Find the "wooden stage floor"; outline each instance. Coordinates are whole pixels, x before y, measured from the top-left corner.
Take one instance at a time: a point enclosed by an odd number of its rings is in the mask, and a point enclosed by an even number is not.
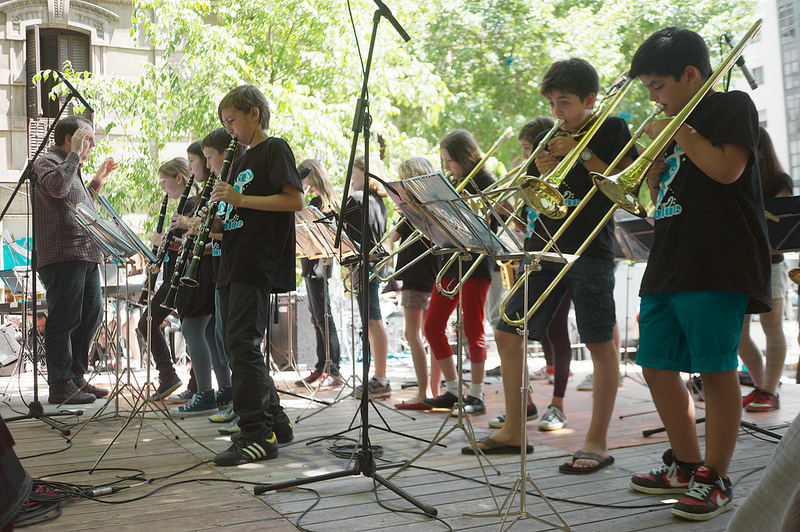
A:
[[[201,445],[179,432],[175,425],[150,412],[127,425],[92,475],[87,474],[123,425],[129,400],[120,399],[121,414],[115,417],[113,401],[100,419],[81,425],[101,404],[91,405],[80,418],[65,418],[75,433],[68,441],[39,420],[8,423],[23,467],[35,478],[73,471],[54,480],[97,486],[130,474],[125,468],[139,469],[143,480],[123,480],[119,486],[134,486],[96,500],[80,499],[63,503],[61,516],[48,523],[32,526],[32,530],[150,530],[178,532],[216,529],[289,531],[301,527],[315,531],[362,531],[385,530],[423,531],[448,530],[490,531],[500,529],[501,519],[495,514],[520,473],[519,456],[493,457],[484,477],[476,458],[459,453],[466,441],[465,432],[459,427],[409,467],[392,478],[392,482],[421,501],[436,508],[443,523],[405,510],[417,510],[384,487],[373,493],[373,479],[359,475],[313,483],[302,488],[253,496],[253,484],[289,481],[348,469],[348,460],[335,457],[328,447],[354,443],[346,440],[312,443],[308,440],[348,429],[355,416],[357,406],[351,397],[325,409],[304,399],[283,395],[283,402],[295,426],[295,442],[283,447],[278,459],[237,467],[215,467],[207,461],[230,444],[204,416],[178,420],[177,424],[197,439]],[[559,474],[556,467],[581,444],[590,416],[591,392],[577,392],[576,385],[590,369],[589,362],[575,362],[566,400],[569,428],[552,433],[537,432],[535,423],[529,423],[529,437],[536,450],[525,462],[531,477],[574,531],[702,530],[706,532],[724,531],[732,511],[703,524],[675,519],[658,497],[636,493],[627,487],[630,475],[655,467],[666,446],[663,434],[644,438],[641,430],[660,426],[646,387],[639,383],[635,368],[619,390],[608,443],[617,462],[604,471],[583,477]],[[415,413],[410,418],[378,405],[370,413],[370,424],[395,431],[369,430],[372,443],[383,448],[378,463],[410,460],[427,446],[414,438],[432,439],[446,418],[445,413]],[[759,479],[776,443],[770,438],[741,431],[731,471],[737,507]],[[800,387],[786,379],[781,389],[781,410],[766,414],[744,414],[745,420],[782,433],[798,412]],[[0,414],[6,419],[25,409],[21,397],[32,399],[32,373],[0,378],[0,391],[6,392]],[[486,421],[503,412],[501,381],[489,378],[486,388],[488,413],[470,420],[478,439],[490,434]],[[390,367],[395,393],[386,405],[413,396],[414,390],[400,390],[401,382],[413,375],[407,363],[393,362]],[[526,498],[529,514],[551,520],[557,520],[542,500],[529,494]],[[547,406],[552,386],[534,381],[534,397],[541,412]],[[511,529],[531,531],[553,529],[528,517]],[[330,401],[337,393],[332,390],[322,390],[316,397]],[[110,382],[112,376],[101,373],[94,382],[101,386]],[[511,520],[519,510],[518,497],[512,505]],[[298,375],[287,372],[286,381],[293,382]],[[39,394],[46,400],[46,385],[41,385]],[[144,382],[143,372],[135,372],[138,382]],[[356,439],[358,430],[345,435]],[[278,377],[279,388],[287,385]],[[444,428],[454,427],[454,418]]]

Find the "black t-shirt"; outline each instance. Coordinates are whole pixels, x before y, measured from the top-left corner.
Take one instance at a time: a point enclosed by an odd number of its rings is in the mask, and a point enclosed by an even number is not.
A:
[[[478,192],[472,184],[473,181],[480,190],[484,190],[489,186],[496,181],[496,177],[485,169],[480,169],[464,189],[468,194],[477,194]],[[495,262],[493,258],[489,256],[483,256],[480,263],[469,278],[482,279],[491,279],[491,274],[492,266]],[[444,274],[443,278],[454,279],[459,278],[459,270],[458,259],[453,263]],[[471,260],[463,260],[461,268],[465,275],[474,263],[482,255],[470,253]],[[490,221],[490,227],[493,231],[497,229],[497,224],[493,217]],[[443,261],[448,261],[452,255],[444,255]]]
[[[556,244],[563,253],[574,254],[614,204],[604,195],[598,191],[565,231]],[[627,124],[624,119],[612,116],[607,118],[589,142],[587,147],[594,155],[607,164],[611,163],[624,148],[631,137]],[[593,186],[593,182],[588,171],[580,161],[569,172],[558,187],[568,206],[568,217]],[[614,224],[612,218],[603,227],[583,254],[600,258],[614,259]],[[555,219],[540,215],[536,219],[535,232],[546,238],[556,232],[567,218]],[[526,240],[526,251],[537,251],[542,250],[546,242],[534,235]],[[536,176],[541,174],[533,161],[528,169],[528,174]],[[548,132],[542,132],[533,143],[537,145]],[[632,147],[627,155],[634,159],[637,151]],[[546,228],[547,232],[542,229],[542,225]]]
[[[746,147],[750,154],[747,166],[741,176],[731,184],[722,184],[703,174],[674,141],[667,147],[667,167],[661,179],[659,195],[656,201],[654,242],[641,286],[641,295],[690,291],[734,291],[750,296],[747,313],[769,312],[771,305],[770,274],[770,258],[758,165],[756,161],[758,134],[758,114],[750,97],[743,92],[733,91],[726,93],[713,93],[703,98],[686,122],[714,145],[733,144]]]
[[[382,199],[373,194],[369,194],[369,209],[368,230],[370,250],[376,246],[381,240],[386,231],[387,225],[388,210]],[[361,243],[361,223],[363,199],[364,191],[356,191],[349,196],[345,204],[345,230],[348,236],[354,241],[360,245]],[[370,270],[381,260],[379,259],[370,259]]]
[[[438,256],[428,252],[427,255],[396,276],[403,281],[402,289],[407,290],[414,290],[426,292],[431,292],[437,275],[441,267],[441,263]],[[405,265],[427,251],[432,244],[423,236],[398,253],[396,265],[396,270],[400,270]],[[401,243],[411,236],[414,230],[409,221],[404,221],[395,229],[402,237]]]
[[[326,263],[320,259],[309,259],[306,257],[300,257],[301,267],[301,276],[304,278],[320,280],[323,279],[330,279],[332,272],[332,265],[329,261],[327,265]],[[322,202],[321,198],[319,196],[315,196],[310,200],[310,205],[320,209]]]
[[[270,288],[273,292],[286,292],[296,289],[294,268],[295,262],[295,212],[278,212],[239,208],[228,205],[223,220],[222,256],[218,280],[218,286],[226,286],[232,282],[242,282]],[[284,185],[290,185],[302,191],[302,186],[292,151],[284,139],[271,137],[245,151],[233,164],[229,175],[234,177],[233,185],[236,190],[245,195],[268,196],[281,193]]]
[[[770,176],[761,173],[761,181],[763,197],[776,197],[779,193],[785,189],[789,189],[790,193],[793,189],[793,182],[791,176],[782,171],[774,175]]]

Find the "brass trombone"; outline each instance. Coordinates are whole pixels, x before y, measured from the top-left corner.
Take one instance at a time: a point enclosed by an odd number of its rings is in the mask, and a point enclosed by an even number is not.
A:
[[[793,268],[789,270],[788,275],[791,281],[792,281],[797,284],[800,284],[800,268]]]
[[[580,256],[619,207],[637,215],[644,210],[631,192],[639,185],[646,175],[651,165],[665,148],[698,104],[734,64],[761,27],[762,22],[759,18],[753,25],[741,41],[711,75],[706,82],[686,105],[626,170],[610,177],[606,177],[600,174],[593,173],[592,177],[597,187],[615,203],[574,254]],[[505,315],[505,305],[510,298],[510,294],[501,304],[501,318],[511,326],[520,326],[534,314],[575,262],[571,261],[564,266],[522,319],[514,319]],[[602,181],[610,181],[613,186],[603,186]],[[613,191],[613,197],[606,190]],[[632,211],[625,207],[630,206]]]

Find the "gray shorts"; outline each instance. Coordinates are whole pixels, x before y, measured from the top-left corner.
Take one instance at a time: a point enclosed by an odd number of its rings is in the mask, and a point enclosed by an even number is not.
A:
[[[426,292],[417,290],[403,289],[401,292],[401,306],[407,308],[416,308],[427,309],[429,305],[431,297],[431,291]]]
[[[787,291],[788,271],[788,266],[785,260],[778,263],[772,264],[771,273],[772,299],[783,299]]]

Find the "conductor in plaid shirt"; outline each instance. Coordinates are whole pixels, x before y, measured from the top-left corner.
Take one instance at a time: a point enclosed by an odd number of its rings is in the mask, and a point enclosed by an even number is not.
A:
[[[84,183],[81,168],[95,146],[93,126],[83,118],[71,116],[58,121],[54,130],[54,145],[36,161],[34,168],[38,181],[35,199],[35,249],[38,273],[46,291],[48,314],[44,337],[49,386],[48,402],[52,404],[85,404],[107,395],[108,391],[89,384],[84,375],[88,368],[88,353],[91,341],[102,320],[102,306],[99,267],[104,261],[104,255],[96,246],[89,235],[70,214],[69,206],[81,203],[94,211],[92,193],[99,193],[105,178],[118,166],[111,157],[102,163],[88,186]]]

